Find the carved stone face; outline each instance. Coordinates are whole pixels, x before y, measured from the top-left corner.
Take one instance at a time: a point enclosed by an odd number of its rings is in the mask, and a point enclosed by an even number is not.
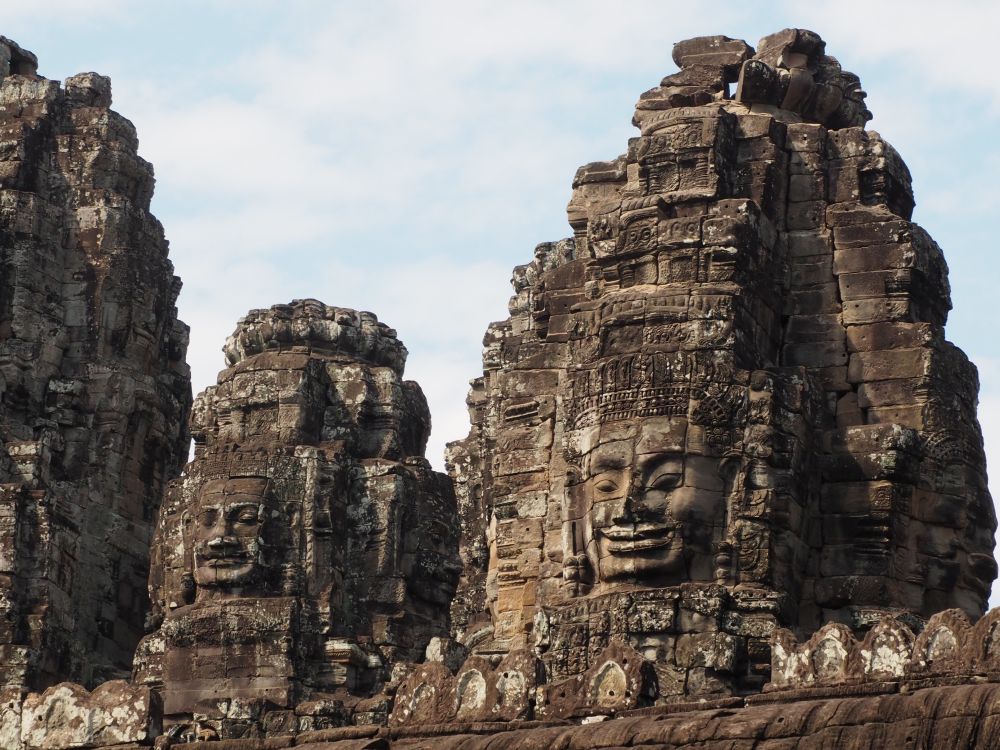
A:
[[[195,583],[200,587],[225,590],[246,589],[259,581],[263,572],[265,546],[264,529],[269,510],[267,500],[267,480],[262,478],[242,478],[244,479],[212,480],[205,484],[200,492],[192,523]]]
[[[643,582],[656,585],[667,585],[711,574],[710,552],[713,529],[718,522],[725,499],[725,483],[719,469],[719,458],[684,453],[681,443],[650,419],[635,437],[598,443],[590,452],[580,490],[583,494],[591,540],[586,551],[599,582]],[[698,555],[702,558],[701,567],[691,564]]]
[[[432,604],[447,605],[451,602],[462,568],[455,558],[453,538],[453,534],[446,524],[440,521],[433,520],[421,525],[416,556],[416,569],[411,576],[411,588],[418,597]]]

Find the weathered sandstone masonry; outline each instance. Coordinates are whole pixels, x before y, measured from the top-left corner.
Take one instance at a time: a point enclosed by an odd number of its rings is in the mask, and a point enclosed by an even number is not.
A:
[[[91,685],[128,672],[149,605],[146,590],[153,527],[166,483],[179,472],[188,451],[189,374],[185,359],[187,327],[178,320],[174,305],[181,285],[169,261],[162,227],[148,211],[154,183],[151,166],[137,155],[137,136],[131,123],[111,109],[110,80],[91,72],[71,77],[62,84],[37,76],[35,55],[0,37],[0,592],[0,686],[40,689],[60,680],[75,679]]]
[[[950,300],[942,251],[910,218],[914,203],[909,174],[899,155],[874,131],[858,77],[843,70],[812,31],[786,29],[757,43],[705,36],[674,45],[677,72],[640,97],[625,154],[578,169],[568,209],[572,238],[537,246],[532,262],[514,269],[510,317],[487,330],[482,374],[469,395],[472,432],[448,449],[449,476],[432,471],[424,455],[431,419],[419,385],[403,379],[406,347],[375,315],[304,299],[248,313],[225,344],[226,367],[190,411],[194,456],[177,477],[186,444],[187,387],[182,328],[172,313],[176,290],[158,225],[145,213],[152,181],[127,123],[110,112],[107,80],[88,73],[59,86],[34,76],[34,57],[2,39],[0,165],[0,461],[1,577],[0,658],[0,747],[27,750],[217,747],[223,750],[418,748],[789,750],[793,748],[992,748],[1000,745],[1000,609],[983,614],[997,567],[992,555],[996,519],[987,486],[974,366],[943,335]],[[148,608],[130,679],[97,682],[124,664]],[[148,572],[149,603],[133,584]]]
[[[727,695],[759,689],[770,673],[770,642],[777,626],[808,632],[830,621],[862,633],[888,613],[915,623],[950,606],[979,617],[997,569],[992,554],[996,521],[986,482],[982,439],[975,415],[978,385],[975,367],[943,335],[949,301],[946,265],[936,243],[909,218],[914,204],[909,173],[895,149],[864,125],[870,118],[858,78],[842,69],[813,32],[788,29],[751,46],[722,36],[686,40],[673,48],[679,71],[640,97],[632,122],[640,129],[622,156],[578,169],[567,213],[574,237],[538,246],[532,263],[514,269],[510,319],[491,325],[485,339],[484,370],[468,398],[473,431],[449,453],[462,513],[465,572],[452,609],[457,638],[483,657],[529,647],[541,657],[549,681],[574,681],[601,663],[604,650],[618,641],[635,649],[657,672],[657,701],[685,695]]]
[[[454,496],[447,476],[434,472],[423,455],[430,430],[430,414],[418,384],[401,379],[407,353],[395,332],[370,313],[330,307],[315,300],[300,300],[247,314],[224,346],[228,367],[195,402],[192,419],[196,456],[168,491],[157,528],[150,582],[153,632],[139,645],[135,681],[162,694],[168,726],[203,721],[220,737],[251,733],[258,719],[297,727],[296,710],[309,712],[310,726],[335,725],[351,714],[358,697],[373,695],[392,675],[393,666],[422,660],[431,638],[448,636],[448,609],[458,578],[458,532]],[[377,717],[389,709],[377,700],[367,708]]]

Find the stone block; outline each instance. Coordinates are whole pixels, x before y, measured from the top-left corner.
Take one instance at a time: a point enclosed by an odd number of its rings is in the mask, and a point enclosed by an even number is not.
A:
[[[705,36],[685,40],[674,45],[672,52],[672,58],[675,64],[682,69],[694,66],[707,66],[724,68],[734,78],[741,64],[753,54],[753,50],[746,42],[723,36]]]
[[[849,352],[869,352],[890,349],[903,349],[925,347],[939,341],[941,337],[940,329],[928,323],[904,323],[883,322],[863,325],[854,325],[847,328],[847,343]]]
[[[845,301],[842,308],[843,322],[849,326],[865,326],[873,324],[902,322],[911,323],[917,321],[918,315],[913,304],[909,299],[892,298],[873,298],[867,299]]]
[[[829,199],[832,203],[842,203],[859,201],[861,197],[861,179],[859,173],[859,159],[837,161],[835,166],[830,167],[827,177],[827,192]]]
[[[787,127],[787,148],[792,151],[799,152],[809,152],[818,153],[823,150],[826,142],[827,130],[823,126],[813,123],[790,123]]]
[[[840,482],[824,485],[821,496],[822,510],[826,513],[865,514],[875,512],[888,512],[893,509],[894,488],[890,482]]]
[[[17,688],[7,688],[0,691],[0,747],[9,748],[13,750],[18,750],[22,747],[21,736],[21,720],[23,696],[21,690]]]
[[[845,330],[839,313],[827,313],[811,315],[798,315],[790,316],[786,328],[786,342],[793,343],[845,342]]]
[[[21,714],[21,738],[26,750],[69,750],[135,743],[147,743],[159,734],[162,720],[158,697],[147,688],[131,686],[124,681],[112,681],[103,684],[91,692],[73,683],[62,683],[47,689],[43,694],[31,693],[25,699]]]
[[[821,341],[810,343],[801,343],[787,344],[782,351],[782,364],[791,366],[802,365],[814,367],[827,367],[842,366],[848,364],[848,355],[845,349],[843,341]]]
[[[868,421],[872,423],[888,423],[902,425],[916,429],[923,429],[926,425],[925,415],[928,409],[925,404],[912,404],[910,405],[896,405],[877,407],[869,407],[867,411]]]
[[[848,380],[853,383],[872,382],[904,378],[922,378],[930,375],[933,355],[933,351],[925,348],[905,348],[879,351],[862,351],[851,354],[848,369]]]
[[[790,263],[789,270],[789,284],[792,289],[828,283],[835,280],[832,270],[832,253],[827,255],[803,256]]]
[[[841,307],[837,285],[832,282],[811,287],[792,290],[786,298],[784,311],[786,315],[827,315],[841,313]]]
[[[87,107],[109,108],[111,104],[111,82],[109,78],[93,73],[82,73],[65,79],[64,88],[67,98],[76,104]]]
[[[801,202],[790,203],[787,210],[786,219],[787,225],[790,230],[812,230],[824,227],[824,220],[826,208],[825,200],[806,200]]]
[[[824,173],[814,174],[793,174],[790,178],[788,197],[791,202],[821,201],[826,198],[826,179]]]
[[[852,249],[856,249],[876,247],[889,247],[906,244],[913,236],[912,226],[909,222],[893,218],[886,220],[840,226],[835,225],[833,230],[835,247],[838,251],[845,252]]]
[[[675,648],[677,665],[687,668],[701,667],[729,673],[734,672],[745,653],[745,645],[742,639],[725,632],[701,633],[685,634],[678,637]]]

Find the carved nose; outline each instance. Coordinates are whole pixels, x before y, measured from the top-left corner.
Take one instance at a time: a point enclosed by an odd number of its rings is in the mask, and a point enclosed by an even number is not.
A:
[[[228,536],[219,536],[212,539],[207,543],[210,549],[218,549],[237,545],[237,541],[234,537]]]
[[[642,497],[642,489],[640,480],[637,475],[633,475],[630,479],[629,485],[620,505],[616,510],[615,516],[612,521],[617,524],[631,524],[637,522],[637,514],[641,507]]]

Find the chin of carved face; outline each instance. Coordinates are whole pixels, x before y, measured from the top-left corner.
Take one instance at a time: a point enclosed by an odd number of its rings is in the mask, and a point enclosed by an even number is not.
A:
[[[656,536],[647,536],[639,535],[632,539],[628,538],[625,530],[613,527],[598,533],[597,541],[600,557],[598,563],[598,573],[601,581],[615,581],[627,578],[648,578],[679,573],[683,568],[683,544],[677,531],[664,531]]]
[[[259,567],[259,554],[256,542],[220,555],[211,549],[203,547],[195,552],[195,580],[199,586],[214,587],[231,587],[244,586],[254,582],[257,578]]]

